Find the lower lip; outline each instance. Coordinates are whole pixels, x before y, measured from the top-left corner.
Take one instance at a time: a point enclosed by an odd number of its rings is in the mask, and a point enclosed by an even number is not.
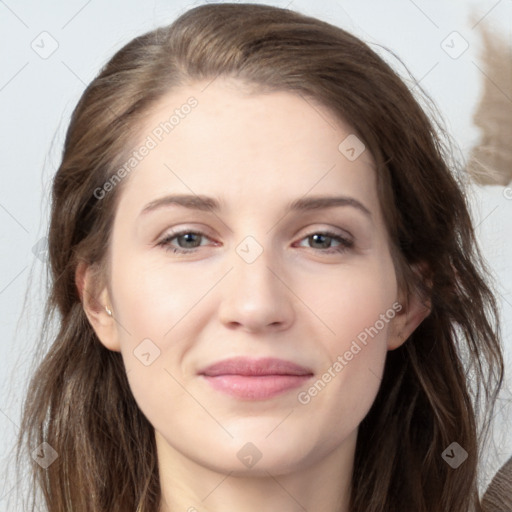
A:
[[[203,376],[213,388],[232,396],[243,399],[256,400],[260,400],[270,398],[295,388],[299,387],[312,377],[312,375],[276,375],[254,376],[232,375],[221,375],[217,376]]]

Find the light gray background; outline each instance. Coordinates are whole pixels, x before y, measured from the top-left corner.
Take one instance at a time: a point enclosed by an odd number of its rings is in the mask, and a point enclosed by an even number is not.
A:
[[[104,2],[97,0],[48,1],[44,2],[7,0],[0,2],[0,109],[1,181],[0,198],[1,254],[0,289],[1,332],[0,369],[2,388],[0,402],[1,462],[5,475],[0,486],[0,510],[14,510],[8,502],[16,485],[10,451],[18,430],[20,406],[30,370],[29,365],[36,343],[44,296],[43,279],[45,270],[44,253],[32,250],[45,234],[48,216],[48,202],[51,179],[58,165],[62,143],[71,112],[85,87],[114,52],[135,36],[155,27],[168,23],[189,7],[205,2],[131,0]],[[296,9],[347,29],[370,43],[379,43],[395,52],[437,104],[451,133],[465,156],[478,138],[479,132],[472,122],[472,116],[486,77],[477,66],[481,45],[478,29],[480,23],[492,24],[512,45],[512,0],[457,1],[397,0],[385,2],[362,0],[286,0],[261,2]],[[512,371],[512,240],[512,199],[505,198],[504,187],[473,187],[471,200],[481,246],[498,281],[508,371]],[[496,418],[495,447],[484,462],[484,485],[490,476],[512,453],[511,416],[504,393]],[[458,59],[448,55],[441,44],[453,31],[457,31],[470,46]],[[56,50],[49,56],[44,54],[57,44]],[[383,56],[401,71],[400,64]],[[455,40],[455,52],[463,42]]]

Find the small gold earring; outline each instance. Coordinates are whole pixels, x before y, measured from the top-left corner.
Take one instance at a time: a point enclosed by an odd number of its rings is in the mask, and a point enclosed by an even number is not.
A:
[[[105,305],[105,309],[108,315],[111,316],[112,316],[112,311],[106,306]]]

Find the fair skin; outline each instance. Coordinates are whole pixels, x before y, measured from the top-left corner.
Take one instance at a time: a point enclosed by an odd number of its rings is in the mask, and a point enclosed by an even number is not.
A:
[[[90,268],[79,267],[77,282],[97,298],[83,301],[86,313],[99,338],[109,350],[121,352],[134,398],[155,430],[162,495],[161,512],[194,510],[211,512],[279,510],[285,512],[347,512],[358,425],[369,411],[378,390],[387,351],[401,345],[428,313],[414,296],[407,302],[399,291],[377,193],[372,157],[367,150],[351,162],[337,147],[352,131],[322,107],[289,92],[247,94],[236,82],[218,79],[209,85],[198,83],[169,93],[153,110],[143,129],[141,141],[191,95],[199,104],[140,163],[126,179],[115,216],[109,256],[110,273],[107,287],[93,291]],[[215,389],[198,371],[208,365],[232,356],[281,358],[306,367],[313,373],[297,387],[267,398],[253,399],[234,396]],[[220,203],[218,211],[190,209],[173,203],[140,213],[150,202],[171,194],[214,197]],[[372,326],[397,302],[404,306],[384,324],[338,372],[332,366],[366,328]],[[287,205],[296,199],[343,196],[359,202],[339,206],[287,212]],[[147,367],[133,352],[146,338],[145,353],[160,353]],[[320,392],[307,392],[330,367],[331,379]],[[253,466],[243,463],[239,451],[248,443],[249,456],[262,456]],[[252,254],[263,251],[249,264],[237,246],[250,236],[240,247]],[[183,230],[203,235],[172,238],[169,233]],[[346,248],[337,237],[321,236],[327,230],[351,242]],[[175,254],[168,248],[193,249],[193,253]],[[309,393],[309,403],[298,401],[299,392]],[[167,237],[167,248],[157,244]],[[102,306],[114,311],[110,317]]]

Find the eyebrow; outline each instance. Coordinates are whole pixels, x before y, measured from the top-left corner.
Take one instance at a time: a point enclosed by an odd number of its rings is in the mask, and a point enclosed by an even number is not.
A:
[[[175,205],[195,210],[208,211],[216,213],[222,210],[220,201],[212,197],[201,195],[184,195],[169,195],[154,200],[147,204],[142,210],[140,215],[144,215],[155,210],[165,207]],[[286,211],[297,212],[346,206],[352,207],[362,212],[366,215],[371,218],[372,215],[369,209],[356,199],[348,196],[314,196],[312,197],[304,197],[293,201],[286,206]]]

